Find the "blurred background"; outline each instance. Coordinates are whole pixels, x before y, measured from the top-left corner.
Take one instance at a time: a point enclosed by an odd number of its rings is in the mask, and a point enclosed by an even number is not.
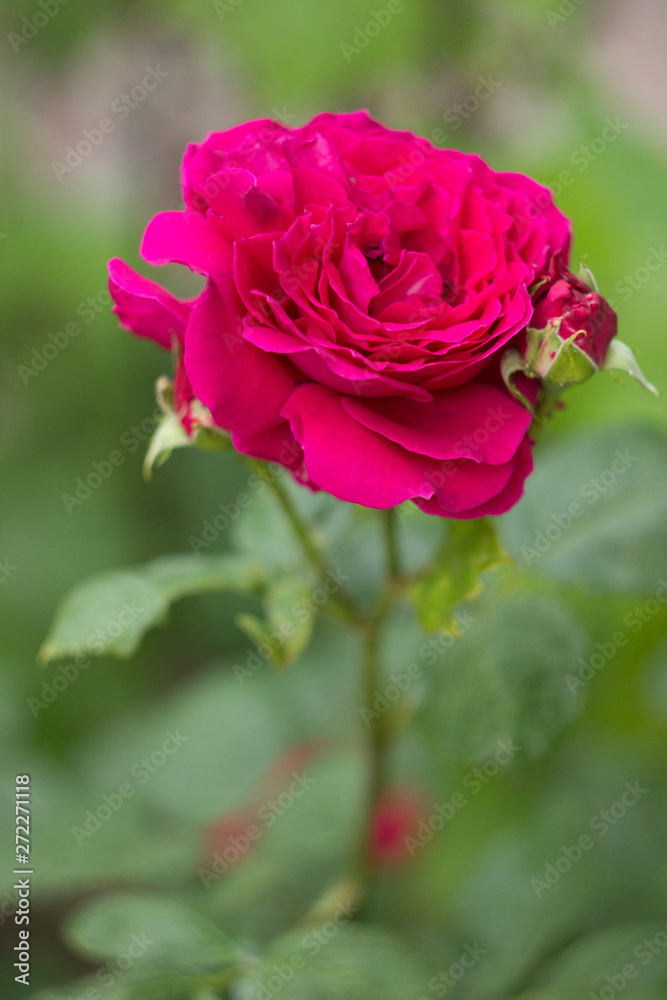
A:
[[[324,630],[281,694],[269,675],[239,686],[230,667],[246,660],[248,642],[233,621],[248,599],[215,595],[177,604],[168,628],[152,632],[134,660],[97,659],[44,708],[34,705],[59,669],[36,667],[36,655],[60,596],[85,575],[190,548],[221,503],[232,503],[248,476],[235,455],[180,451],[146,485],[140,469],[155,410],[153,386],[169,359],[118,329],[106,294],[106,261],[117,254],[141,271],[138,244],[151,214],[180,206],[179,162],[186,143],[246,119],[266,116],[297,126],[319,111],[364,108],[391,127],[412,129],[437,143],[478,152],[495,168],[525,172],[554,188],[558,203],[575,225],[574,263],[584,258],[619,314],[621,338],[632,345],[648,378],[667,392],[667,62],[667,23],[663,0],[407,0],[319,0],[159,0],[4,0],[0,17],[2,115],[0,229],[0,458],[0,705],[4,814],[18,771],[33,775],[35,867],[33,984],[37,988],[67,982],[92,968],[62,940],[62,922],[77,905],[105,887],[140,885],[165,889],[245,935],[269,937],[298,915],[334,863],[337,834],[326,811],[328,781],[349,773],[345,697],[354,698],[353,651]],[[538,967],[572,941],[621,921],[667,923],[666,815],[667,676],[663,607],[587,686],[575,716],[547,752],[500,775],[434,844],[387,877],[386,905],[431,948],[454,956],[476,938],[493,954],[475,987],[468,977],[459,995],[519,995]],[[268,862],[243,865],[206,894],[195,872],[217,819],[240,806],[280,754],[305,743],[323,780],[305,815],[290,814],[271,848],[285,860],[281,884],[271,882]],[[569,467],[559,439],[574,457],[592,429],[610,426],[664,465],[667,408],[627,378],[623,387],[605,375],[569,394],[568,405],[545,435],[544,452],[562,479]],[[541,897],[528,886],[629,782],[640,780],[653,792],[568,878]],[[77,845],[71,829],[176,725],[194,741],[85,844]],[[587,660],[637,602],[652,597],[659,583],[636,586],[600,595],[575,586],[567,596]],[[416,739],[396,763],[408,815],[417,799],[447,801],[482,751],[428,765]],[[2,996],[13,995],[10,855],[2,870]],[[63,498],[117,449],[123,461],[83,502],[69,506]],[[641,506],[650,491],[659,504],[663,471],[650,474],[624,502]],[[161,279],[178,295],[197,291],[197,277],[167,268]],[[341,755],[328,756],[310,744],[320,736],[343,742]],[[648,534],[643,543],[654,567],[664,536]],[[2,823],[1,857],[10,848],[11,827]],[[230,546],[232,531],[222,532],[210,551]]]

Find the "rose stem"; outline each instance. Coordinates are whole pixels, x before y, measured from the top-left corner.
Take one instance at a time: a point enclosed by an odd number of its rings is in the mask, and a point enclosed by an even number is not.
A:
[[[325,579],[330,572],[308,527],[301,519],[289,496],[277,478],[262,461],[248,458],[247,462],[269,486],[286,516],[294,533],[304,552],[307,562],[319,577]],[[329,596],[327,606],[336,610],[339,616],[355,627],[360,627],[362,620],[352,600],[340,586],[337,592]]]
[[[400,568],[397,538],[395,508],[390,508],[382,512],[386,546],[389,578],[392,584],[400,577]]]
[[[400,575],[396,530],[395,509],[381,511],[386,553],[387,585],[381,593],[375,613],[369,619],[362,616],[348,595],[340,592],[329,599],[336,602],[345,619],[359,630],[363,638],[364,648],[362,662],[362,688],[363,704],[370,708],[381,683],[379,641],[382,627]],[[375,861],[372,850],[372,831],[378,804],[386,786],[386,762],[388,743],[388,733],[382,716],[375,718],[375,713],[369,724],[368,755],[368,773],[365,814],[360,841],[356,850],[351,877],[358,885],[361,899],[366,895],[374,873]],[[323,558],[307,527],[302,521],[286,491],[260,460],[248,459],[249,463],[268,484],[286,515],[310,565],[319,576],[326,576],[328,570]],[[358,919],[364,913],[360,909],[357,914]]]
[[[386,788],[387,780],[387,755],[390,733],[383,715],[374,712],[369,722],[368,755],[368,770],[365,819],[362,829],[362,839],[358,849],[355,870],[362,892],[362,898],[366,895],[375,870],[372,836],[378,805]],[[363,676],[362,680],[363,704],[370,710],[382,682],[379,645],[383,623],[390,607],[396,583],[400,574],[396,528],[395,509],[381,511],[386,551],[387,585],[381,594],[375,614],[367,623],[364,632]],[[364,916],[361,909],[359,916]]]

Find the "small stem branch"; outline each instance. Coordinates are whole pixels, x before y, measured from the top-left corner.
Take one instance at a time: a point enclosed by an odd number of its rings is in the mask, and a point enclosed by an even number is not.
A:
[[[332,575],[307,525],[303,522],[290,497],[275,475],[272,475],[263,462],[259,460],[248,458],[247,462],[269,486],[286,516],[294,533],[302,548],[308,564],[320,578],[324,579],[328,575]],[[329,596],[328,605],[341,618],[349,624],[358,627],[363,623],[353,601],[341,586],[335,593]]]
[[[302,547],[309,564],[318,574],[323,575],[326,571],[322,557],[317,546],[308,529],[304,524],[290,498],[282,485],[275,476],[270,474],[263,462],[253,459],[248,459],[249,463],[269,485],[288,519],[293,530]]]
[[[391,508],[382,512],[387,555],[389,578],[392,584],[400,577],[400,561],[398,551],[395,508]]]

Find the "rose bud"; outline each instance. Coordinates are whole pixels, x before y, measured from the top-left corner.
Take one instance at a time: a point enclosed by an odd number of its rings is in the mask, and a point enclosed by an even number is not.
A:
[[[370,853],[376,865],[389,867],[402,864],[410,860],[411,855],[406,845],[406,840],[417,835],[418,824],[428,813],[427,800],[421,791],[411,788],[397,787],[386,792],[376,804],[370,835]]]
[[[541,288],[527,334],[526,360],[533,372],[549,383],[561,386],[580,383],[592,376],[604,363],[609,346],[617,331],[617,315],[605,299],[581,280],[566,270],[553,276],[546,288]]]
[[[583,266],[580,277],[573,275],[557,257],[552,263],[549,276],[533,290],[534,312],[525,334],[525,345],[523,353],[514,348],[507,352],[502,361],[502,372],[506,383],[516,396],[526,401],[524,396],[513,382],[513,375],[520,371],[531,377],[538,377],[545,387],[557,390],[586,381],[601,369],[623,369],[656,395],[658,391],[645,379],[630,348],[616,339],[617,317],[613,308],[598,292],[593,275]]]

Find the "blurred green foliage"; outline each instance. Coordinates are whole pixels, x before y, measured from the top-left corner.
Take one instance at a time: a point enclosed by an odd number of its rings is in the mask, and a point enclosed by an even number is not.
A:
[[[545,15],[563,5],[545,0],[409,0],[378,34],[359,44],[383,0],[212,3],[189,0],[70,0],[28,38],[38,3],[6,0],[2,12],[3,143],[0,158],[0,296],[4,336],[0,356],[0,558],[8,568],[0,589],[1,838],[3,919],[1,995],[13,992],[9,805],[16,772],[33,775],[35,987],[50,987],[96,971],[106,959],[91,946],[90,924],[71,915],[98,890],[162,893],[174,901],[164,916],[166,937],[224,950],[227,934],[249,953],[291,930],[335,874],[352,837],[361,787],[355,639],[320,623],[306,652],[284,673],[264,665],[241,685],[232,667],[247,662],[251,644],[234,622],[239,611],[263,614],[258,598],[228,594],[187,597],[172,608],[169,628],[151,631],[133,660],[96,659],[69,681],[58,663],[38,668],[35,660],[59,599],[82,577],[184,551],[249,482],[238,456],[181,450],[145,485],[140,469],[156,406],[151,388],[170,360],[118,330],[105,295],[107,258],[118,255],[137,265],[141,232],[152,212],[179,205],[178,162],[184,142],[244,118],[282,115],[292,125],[319,111],[367,107],[390,125],[430,135],[444,127],[448,144],[478,151],[496,168],[522,171],[562,188],[557,201],[575,223],[574,261],[584,257],[619,312],[621,337],[635,348],[646,375],[664,391],[667,384],[665,273],[636,277],[667,231],[665,140],[590,67],[606,6],[590,0],[554,27]],[[667,649],[664,606],[635,628],[636,610],[654,598],[665,566],[665,405],[634,385],[603,375],[568,394],[568,404],[546,432],[526,499],[501,525],[501,538],[517,563],[489,585],[475,614],[491,603],[499,631],[472,631],[425,672],[426,695],[393,760],[397,782],[422,789],[428,803],[448,803],[499,739],[513,738],[525,749],[400,869],[388,870],[374,902],[374,917],[423,953],[433,976],[442,975],[476,941],[486,954],[451,992],[456,996],[587,998],[630,962],[641,972],[622,995],[657,999],[665,996],[665,951],[636,952],[667,925]],[[273,762],[296,745],[321,740],[331,745],[307,767],[317,782],[262,838],[253,854],[205,890],[198,875],[211,822],[244,802]],[[323,499],[301,501],[362,599],[374,588],[381,561],[376,524],[367,512],[336,513]],[[219,531],[206,553],[225,552],[234,541],[280,568],[294,565],[285,525],[263,496],[230,529]],[[158,62],[170,77],[60,182],[51,166],[109,111],[110,103]],[[528,566],[522,553],[613,460],[617,446],[640,457],[599,502]],[[398,617],[387,648],[388,674],[406,669],[426,640],[410,617]],[[438,526],[407,513],[401,528],[405,560],[421,563],[439,545]],[[136,770],[132,794],[95,835],[78,840],[72,831]],[[640,782],[649,792],[603,835],[590,824],[621,797],[626,783]],[[123,462],[69,513],[63,499],[115,450]],[[531,885],[586,833],[596,846],[544,890]],[[190,741],[142,784],[140,762],[178,728]],[[497,90],[465,119],[454,108],[474,93],[481,75],[498,81]],[[627,125],[602,153],[576,154],[599,138],[608,117]],[[408,961],[401,996],[420,982],[419,962]],[[185,294],[198,284],[169,270],[166,284]],[[46,709],[30,709],[30,699],[44,699],[45,683],[56,695]],[[569,690],[563,675],[578,675],[584,664],[587,680]],[[212,926],[211,939],[193,932],[188,919]],[[117,972],[107,1000],[125,998]],[[441,996],[424,973],[423,996]],[[604,654],[619,630],[628,641]]]

